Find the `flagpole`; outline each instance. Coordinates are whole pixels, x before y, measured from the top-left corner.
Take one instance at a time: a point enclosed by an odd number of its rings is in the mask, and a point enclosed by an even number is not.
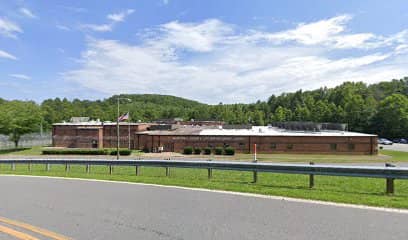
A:
[[[116,149],[117,160],[119,160],[119,156],[120,156],[119,152],[120,138],[119,122],[120,114],[119,103],[120,105],[120,97],[118,97],[117,100],[117,144]]]
[[[130,150],[131,149],[130,136],[130,110],[128,113],[128,149]]]
[[[131,99],[127,98],[122,98],[118,96],[117,99],[117,144],[116,148],[117,154],[117,160],[119,160],[120,156],[119,150],[120,146],[120,134],[119,123],[121,120],[119,104],[120,106],[120,99],[123,99],[129,101],[127,102],[131,102]]]

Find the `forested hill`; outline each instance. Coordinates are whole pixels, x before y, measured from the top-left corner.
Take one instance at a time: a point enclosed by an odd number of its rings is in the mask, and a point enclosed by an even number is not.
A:
[[[379,134],[386,137],[408,137],[408,77],[400,80],[395,80],[369,85],[359,82],[355,83],[347,82],[333,88],[322,88],[311,91],[304,91],[300,90],[292,93],[284,93],[278,96],[272,95],[265,101],[260,101],[250,104],[227,104],[209,105],[190,100],[172,96],[149,94],[136,94],[120,95],[120,97],[132,99],[130,103],[125,100],[121,100],[121,112],[130,112],[132,120],[150,121],[155,119],[180,117],[186,119],[206,119],[221,120],[234,124],[240,124],[249,123],[259,125],[264,125],[274,121],[305,121],[328,122],[341,122],[349,124],[350,130]],[[73,116],[88,116],[94,119],[114,121],[116,117],[116,95],[106,99],[93,101],[76,99],[72,101],[58,98],[45,100],[38,108],[42,111],[43,121],[47,127],[56,122],[67,121]],[[0,101],[0,108],[9,103]]]

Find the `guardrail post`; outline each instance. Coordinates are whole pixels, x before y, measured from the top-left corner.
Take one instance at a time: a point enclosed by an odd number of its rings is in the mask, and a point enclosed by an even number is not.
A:
[[[86,166],[86,173],[89,174],[90,172],[90,166],[88,163]]]
[[[29,172],[33,171],[32,170],[32,164],[30,163],[29,162],[28,167]]]
[[[135,167],[136,176],[139,176],[140,172],[140,168],[137,164]]]
[[[12,171],[15,171],[15,163],[12,163],[11,166]]]
[[[112,175],[113,171],[113,167],[110,163],[109,168],[109,174]]]
[[[313,188],[314,186],[314,174],[310,174],[309,177],[309,188]],[[314,165],[314,162],[311,162],[308,164],[313,165]]]
[[[212,168],[208,168],[208,179],[210,180],[212,177]],[[210,162],[211,162],[211,159],[207,160]]]
[[[257,171],[253,171],[253,183],[257,183],[258,179],[258,173],[257,175],[258,172]],[[257,160],[256,159],[252,162],[257,163]]]
[[[50,164],[46,164],[46,171],[49,171],[50,169]]]
[[[170,174],[170,168],[168,167],[166,167],[166,176],[168,177]]]
[[[70,169],[70,165],[67,163],[65,163],[65,172],[68,172]]]
[[[386,178],[386,194],[391,195],[389,194],[394,194],[394,178]],[[387,164],[386,162],[385,167],[395,167],[395,165],[388,163]]]

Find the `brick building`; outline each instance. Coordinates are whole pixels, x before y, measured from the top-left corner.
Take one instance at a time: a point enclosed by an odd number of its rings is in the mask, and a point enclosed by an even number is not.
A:
[[[114,148],[117,144],[117,134],[116,123],[95,121],[89,121],[87,122],[79,122],[59,123],[53,124],[52,135],[52,143],[54,147],[81,148]],[[120,148],[128,148],[130,140],[130,146],[134,146],[133,137],[135,132],[146,131],[150,124],[140,123],[129,123],[121,122],[119,127],[120,131]]]
[[[182,127],[171,130],[163,130],[139,132],[135,132],[134,143],[134,149],[145,149],[151,151],[155,151],[159,146],[163,146],[164,151],[182,152],[185,146],[200,147],[221,147],[232,146],[237,152],[248,153],[253,153],[254,144],[257,144],[257,152],[262,153],[304,153],[347,154],[377,154],[377,136],[368,134],[342,131],[326,130],[317,132],[307,131],[293,131],[272,127],[256,126],[249,129],[234,129],[190,127]]]
[[[317,131],[285,129],[277,127],[253,126],[247,126],[241,127],[237,126],[197,125],[169,125],[153,123],[120,123],[120,147],[136,149],[155,152],[159,147],[163,147],[164,151],[182,152],[185,146],[189,146],[202,148],[207,147],[221,147],[232,146],[237,152],[248,153],[253,153],[253,146],[257,143],[257,152],[262,153],[295,153],[358,154],[377,154],[377,136],[368,134],[336,130],[321,130]],[[53,124],[53,147],[86,148],[115,148],[117,143],[116,130],[116,123],[95,121],[75,122]]]

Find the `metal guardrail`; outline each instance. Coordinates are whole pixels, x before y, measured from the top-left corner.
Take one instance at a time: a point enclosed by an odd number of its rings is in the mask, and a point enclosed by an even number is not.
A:
[[[71,165],[85,165],[88,174],[92,165],[100,165],[109,166],[109,173],[112,174],[113,170],[113,166],[132,166],[136,167],[136,176],[140,173],[140,167],[162,167],[166,168],[166,175],[170,175],[170,168],[185,168],[208,169],[208,178],[212,178],[212,169],[256,172],[266,172],[292,174],[300,174],[309,175],[309,186],[314,187],[314,175],[337,176],[355,177],[382,178],[386,179],[386,193],[390,194],[394,193],[394,179],[408,179],[408,168],[398,167],[387,163],[385,167],[357,166],[316,165],[312,163],[310,165],[304,164],[285,164],[265,163],[243,162],[236,162],[192,160],[187,161],[177,160],[106,160],[100,159],[96,160],[82,159],[68,160],[60,159],[0,159],[0,164],[11,164],[13,171],[16,164],[28,164],[29,170],[31,170],[31,164],[42,164],[46,165],[46,169],[50,171],[50,165],[65,165],[65,170],[69,171]],[[254,183],[258,179],[254,177]]]

